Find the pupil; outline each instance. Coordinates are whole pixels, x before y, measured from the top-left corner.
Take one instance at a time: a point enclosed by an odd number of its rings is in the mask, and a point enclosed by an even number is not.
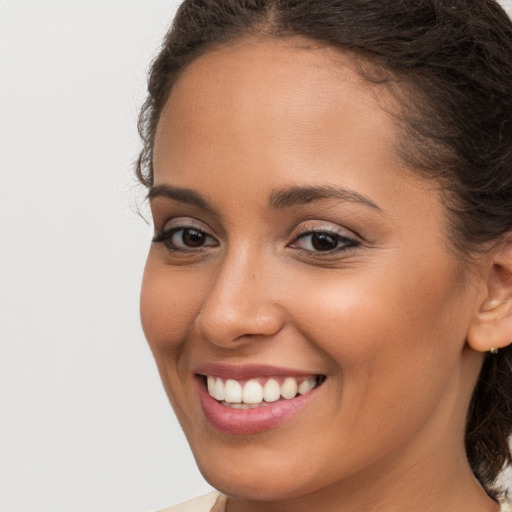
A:
[[[188,229],[183,232],[182,239],[186,246],[193,247],[198,247],[204,244],[205,235],[198,230]]]
[[[315,249],[319,251],[327,251],[335,249],[337,246],[337,241],[336,236],[331,235],[324,233],[320,234],[314,234],[312,237],[312,244]]]

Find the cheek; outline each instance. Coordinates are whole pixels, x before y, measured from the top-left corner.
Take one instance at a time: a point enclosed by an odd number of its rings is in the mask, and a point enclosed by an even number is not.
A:
[[[183,364],[186,359],[187,336],[194,327],[195,320],[200,303],[198,299],[200,287],[191,286],[189,282],[184,283],[184,273],[165,264],[155,254],[150,252],[143,276],[140,301],[141,323],[168,397],[179,420],[185,431],[191,423],[190,414],[183,405],[187,403],[186,396],[186,377],[183,373]]]
[[[451,320],[456,312],[459,319],[463,317],[464,299],[449,265],[423,268],[399,261],[395,266],[388,265],[384,268],[367,268],[363,271],[340,273],[336,279],[327,279],[304,283],[310,298],[305,305],[300,299],[304,294],[298,293],[293,308],[301,313],[297,314],[298,323],[302,319],[306,320],[302,327],[314,338],[325,333],[326,341],[334,351],[343,349],[349,359],[374,351],[393,351],[419,349],[424,345],[438,344],[458,331],[461,336],[465,329],[462,323],[454,324]]]
[[[464,341],[467,326],[462,322],[453,323],[453,318],[461,318],[464,300],[453,281],[453,273],[448,266],[440,266],[437,273],[423,268],[404,265],[387,266],[386,271],[367,269],[363,272],[351,272],[336,280],[306,284],[310,298],[307,309],[298,299],[294,306],[297,322],[306,337],[325,352],[330,359],[333,371],[342,376],[344,392],[343,400],[358,404],[358,409],[361,413],[366,403],[374,419],[383,404],[401,406],[406,399],[415,408],[415,402],[425,404],[425,400],[418,400],[419,395],[441,393],[443,386],[451,376]],[[389,414],[389,407],[380,413],[385,416]],[[432,382],[438,387],[433,389]]]
[[[192,328],[201,303],[201,291],[200,280],[196,279],[194,283],[198,286],[191,285],[184,272],[170,267],[159,261],[150,254],[144,272],[142,284],[140,303],[141,322],[147,340],[158,362],[158,353],[171,353],[179,350],[185,342],[186,334]]]

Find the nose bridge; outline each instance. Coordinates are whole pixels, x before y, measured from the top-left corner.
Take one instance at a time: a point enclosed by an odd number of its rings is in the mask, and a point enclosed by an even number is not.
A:
[[[231,346],[233,342],[251,335],[270,336],[278,332],[282,323],[280,310],[275,300],[270,269],[272,268],[261,253],[252,251],[249,247],[239,247],[227,252],[222,262],[218,272],[212,279],[211,285],[204,299],[197,321],[197,326],[204,336],[214,343],[220,345]]]

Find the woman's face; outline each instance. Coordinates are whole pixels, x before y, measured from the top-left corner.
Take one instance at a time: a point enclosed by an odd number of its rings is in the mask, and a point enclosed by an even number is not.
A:
[[[155,185],[149,194],[156,235],[149,254],[143,282],[141,304],[143,326],[167,392],[203,474],[217,488],[229,494],[264,500],[294,498],[326,489],[401,475],[421,475],[421,468],[462,455],[465,412],[481,359],[466,347],[465,338],[479,293],[471,274],[465,275],[451,249],[443,204],[432,183],[415,178],[396,157],[397,133],[393,120],[380,106],[387,98],[383,89],[367,83],[355,72],[353,58],[328,49],[311,49],[292,42],[246,42],[201,56],[186,69],[174,87],[160,119],[154,150]]]

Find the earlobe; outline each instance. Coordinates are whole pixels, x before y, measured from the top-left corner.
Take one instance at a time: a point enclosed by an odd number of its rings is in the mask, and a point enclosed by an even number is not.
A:
[[[484,352],[505,347],[512,343],[512,232],[508,234],[500,244],[492,249],[489,255],[492,256],[486,275],[486,295],[479,305],[478,309],[475,313],[471,322],[467,337],[467,341],[470,347],[477,351]]]

